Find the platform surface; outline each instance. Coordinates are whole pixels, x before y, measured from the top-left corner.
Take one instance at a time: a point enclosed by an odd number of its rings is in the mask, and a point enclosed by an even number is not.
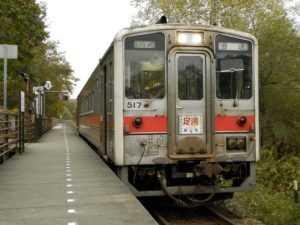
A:
[[[0,225],[101,225],[150,225],[157,224],[151,216],[125,186],[87,144],[69,127],[65,125],[58,125],[46,134],[36,143],[32,143],[26,146],[25,153],[15,156],[4,163],[0,165]]]

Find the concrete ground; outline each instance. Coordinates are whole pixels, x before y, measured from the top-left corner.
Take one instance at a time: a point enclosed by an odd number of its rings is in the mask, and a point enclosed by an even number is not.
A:
[[[25,153],[16,156],[10,159],[0,166],[0,225],[99,225],[128,225],[147,225],[157,224],[156,222],[125,186],[85,142],[68,127],[64,125],[59,125],[47,133],[36,143],[32,143],[26,146]]]

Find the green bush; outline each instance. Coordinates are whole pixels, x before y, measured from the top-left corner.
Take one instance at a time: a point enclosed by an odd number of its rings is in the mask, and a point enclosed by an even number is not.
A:
[[[238,194],[235,198],[237,203],[235,207],[239,209],[238,213],[244,217],[251,217],[263,222],[268,225],[300,225],[300,204],[295,204],[292,198],[292,193],[288,194],[281,192],[272,192],[264,187],[260,185],[258,185],[256,192],[246,193],[242,193]]]
[[[300,158],[295,156],[287,156],[279,157],[273,149],[265,150],[263,152],[261,161],[257,165],[257,187],[255,192],[236,194],[234,199],[235,211],[244,217],[252,217],[268,225],[300,225],[300,203],[296,204],[294,201],[293,190],[293,180],[298,180],[300,183]]]

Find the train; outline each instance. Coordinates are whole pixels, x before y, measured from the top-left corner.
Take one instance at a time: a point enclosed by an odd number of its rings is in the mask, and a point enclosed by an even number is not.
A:
[[[258,41],[252,34],[217,26],[168,23],[165,17],[159,23],[138,27],[126,28],[118,32],[81,91],[77,99],[77,121],[78,133],[96,148],[96,150],[108,164],[112,165],[117,175],[136,197],[169,196],[178,201],[184,196],[193,202],[201,202],[200,196],[207,196],[203,199],[209,200],[216,196],[223,198],[231,196],[236,192],[253,191],[256,185],[255,165],[259,158],[258,50]]]

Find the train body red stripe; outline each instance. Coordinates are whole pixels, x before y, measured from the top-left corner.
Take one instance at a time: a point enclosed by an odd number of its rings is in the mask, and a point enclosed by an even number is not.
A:
[[[242,126],[238,125],[238,123],[237,122],[240,117],[241,116],[216,116],[215,119],[215,132],[246,132],[251,130],[252,129],[253,129],[255,121],[255,117],[253,116],[244,116],[248,119],[247,120],[246,124]]]
[[[101,123],[100,118],[97,114],[97,116],[88,115],[90,116],[82,116],[79,118],[80,124],[90,125],[95,126],[100,126]]]
[[[133,121],[136,117],[131,116],[124,117],[124,126],[129,133],[167,133],[167,116],[142,116],[143,123],[141,127],[138,128],[133,125]],[[237,122],[240,116],[215,116],[215,132],[246,132],[252,129],[255,122],[255,116],[244,116],[247,118],[247,122],[244,126],[239,126]],[[80,123],[83,124],[99,126],[101,124],[99,116],[86,116],[80,118]]]
[[[128,116],[124,117],[124,126],[128,133],[166,133],[167,131],[167,117],[165,116],[143,116],[139,117],[142,118],[143,122],[141,126],[138,128],[133,125],[133,120],[137,117],[132,116]]]

